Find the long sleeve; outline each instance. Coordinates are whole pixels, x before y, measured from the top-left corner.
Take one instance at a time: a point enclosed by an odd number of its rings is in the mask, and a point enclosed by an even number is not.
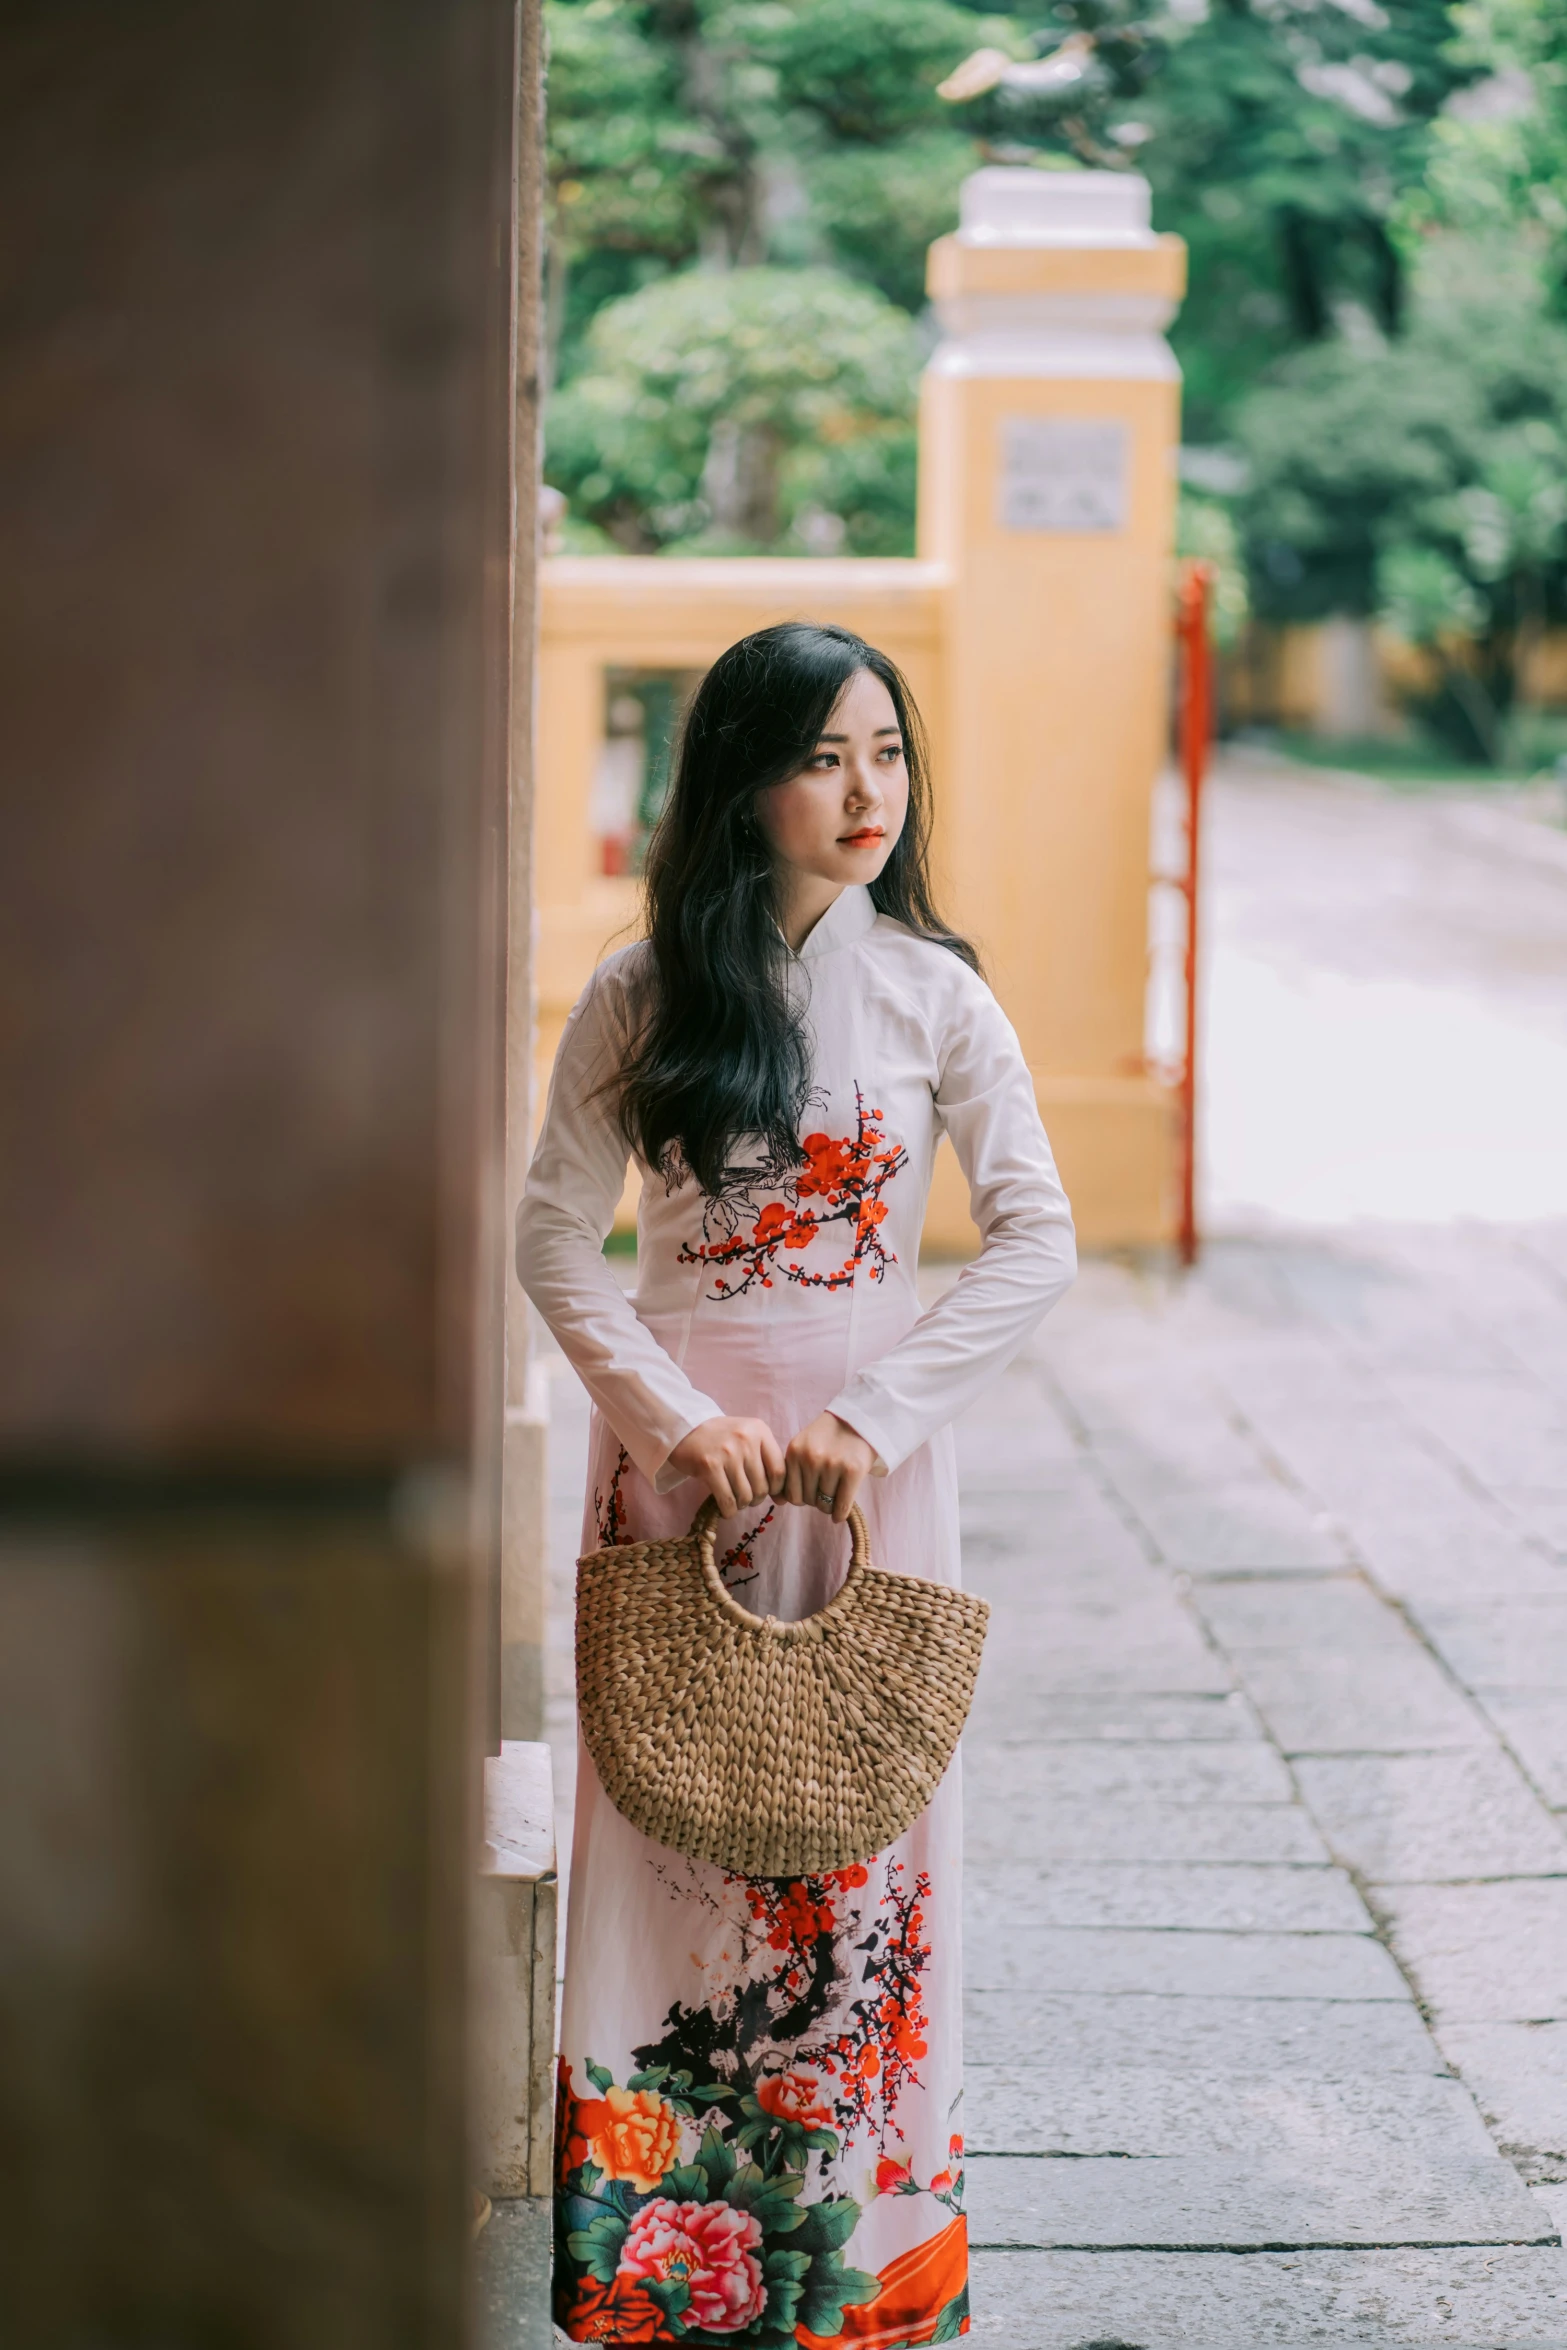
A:
[[[629,1155],[611,1094],[602,1089],[623,1056],[627,1032],[623,987],[615,958],[597,973],[570,1016],[556,1059],[545,1116],[516,1218],[516,1260],[519,1280],[636,1466],[659,1492],[681,1481],[666,1465],[670,1451],[698,1424],[719,1414],[722,1407],[698,1390],[646,1329],[604,1259],[603,1246],[621,1196]]]
[[[859,1369],[828,1407],[873,1445],[882,1464],[890,1471],[943,1425],[960,1415],[1004,1368],[1076,1275],[1076,1251],[1070,1207],[1060,1182],[1017,1037],[988,988],[965,975],[944,1042],[936,1100],[937,1123],[951,1139],[970,1188],[971,1211],[981,1237],[981,1251],[946,1295],[885,1355]]]

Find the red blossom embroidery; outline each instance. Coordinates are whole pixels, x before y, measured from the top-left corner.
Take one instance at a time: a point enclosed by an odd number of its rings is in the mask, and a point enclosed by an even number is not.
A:
[[[861,2127],[870,2128],[884,2147],[905,2087],[922,2085],[917,2067],[928,2051],[921,1982],[931,1954],[923,1905],[931,1894],[929,1875],[920,1871],[910,1891],[903,1885],[904,1864],[889,1859],[882,1896],[865,1939],[856,1944],[863,1996],[851,2002],[826,2033],[796,2043],[794,2061],[812,2066],[824,2078],[835,2125],[847,2146]],[[844,1931],[835,1896],[862,1888],[869,1881],[866,1867],[858,1865],[817,1878],[744,1881],[748,1905],[768,1948],[779,1953],[777,1982],[789,1989],[793,1976],[809,1974],[817,1948]]]
[[[899,2161],[889,2156],[883,2156],[876,2165],[875,2176],[876,2191],[880,2194],[899,2193],[910,2194],[919,2191],[913,2178],[911,2164]]]
[[[678,1262],[715,1267],[714,1299],[733,1299],[754,1287],[771,1288],[778,1276],[795,1285],[831,1289],[851,1288],[862,1265],[869,1280],[880,1281],[896,1258],[880,1237],[888,1209],[880,1194],[907,1162],[907,1151],[880,1133],[884,1112],[865,1105],[863,1090],[856,1084],[856,1129],[853,1137],[833,1138],[819,1131],[802,1138],[805,1168],[782,1184],[783,1196],[758,1207],[742,1182],[706,1204],[703,1241],[680,1248]],[[781,1259],[802,1256],[818,1236],[842,1226],[849,1251],[835,1268],[814,1270]]]
[[[858,1947],[864,1956],[863,1981],[865,1995],[851,2004],[849,2028],[814,2046],[802,2046],[798,2054],[836,2078],[835,2107],[837,2125],[847,2144],[861,2125],[873,2125],[883,2146],[905,2086],[923,2086],[916,2066],[928,2053],[928,2018],[922,2004],[922,1979],[931,1955],[923,1903],[930,1898],[931,1882],[925,1871],[918,1874],[911,1891],[903,1886],[904,1864],[889,1859],[880,1914],[870,1935]]]
[[[776,1504],[770,1504],[762,1518],[736,1541],[719,1559],[719,1572],[727,1588],[732,1591],[743,1587],[756,1579],[757,1570],[752,1562],[752,1553],[754,1545],[776,1516]],[[751,1571],[743,1576],[732,1571],[743,1565],[749,1566]]]
[[[628,1522],[622,1488],[623,1479],[630,1464],[628,1451],[622,1446],[619,1450],[617,1462],[606,1497],[596,1486],[594,1492],[594,1512],[599,1547],[606,1548],[623,1543],[627,1532]]]

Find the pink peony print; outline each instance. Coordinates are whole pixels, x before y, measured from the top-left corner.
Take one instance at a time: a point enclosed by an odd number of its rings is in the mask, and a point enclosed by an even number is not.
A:
[[[679,2203],[661,2197],[643,2207],[631,2225],[618,2264],[617,2277],[685,2283],[691,2296],[685,2322],[719,2333],[739,2331],[760,2315],[766,2300],[761,2268],[753,2253],[762,2240],[757,2219],[724,2203]]]

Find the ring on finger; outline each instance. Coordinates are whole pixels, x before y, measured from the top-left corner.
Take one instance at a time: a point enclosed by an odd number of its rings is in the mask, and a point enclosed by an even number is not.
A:
[[[818,1487],[815,1496],[816,1505],[819,1509],[831,1511],[835,1502],[835,1494]]]

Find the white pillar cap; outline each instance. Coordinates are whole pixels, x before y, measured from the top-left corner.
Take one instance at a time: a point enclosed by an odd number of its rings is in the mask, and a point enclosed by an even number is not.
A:
[[[1151,229],[1151,190],[1147,180],[1134,172],[1058,171],[1025,167],[988,167],[971,174],[961,186],[959,240],[964,245],[1027,247],[1146,247],[1156,242]]]

